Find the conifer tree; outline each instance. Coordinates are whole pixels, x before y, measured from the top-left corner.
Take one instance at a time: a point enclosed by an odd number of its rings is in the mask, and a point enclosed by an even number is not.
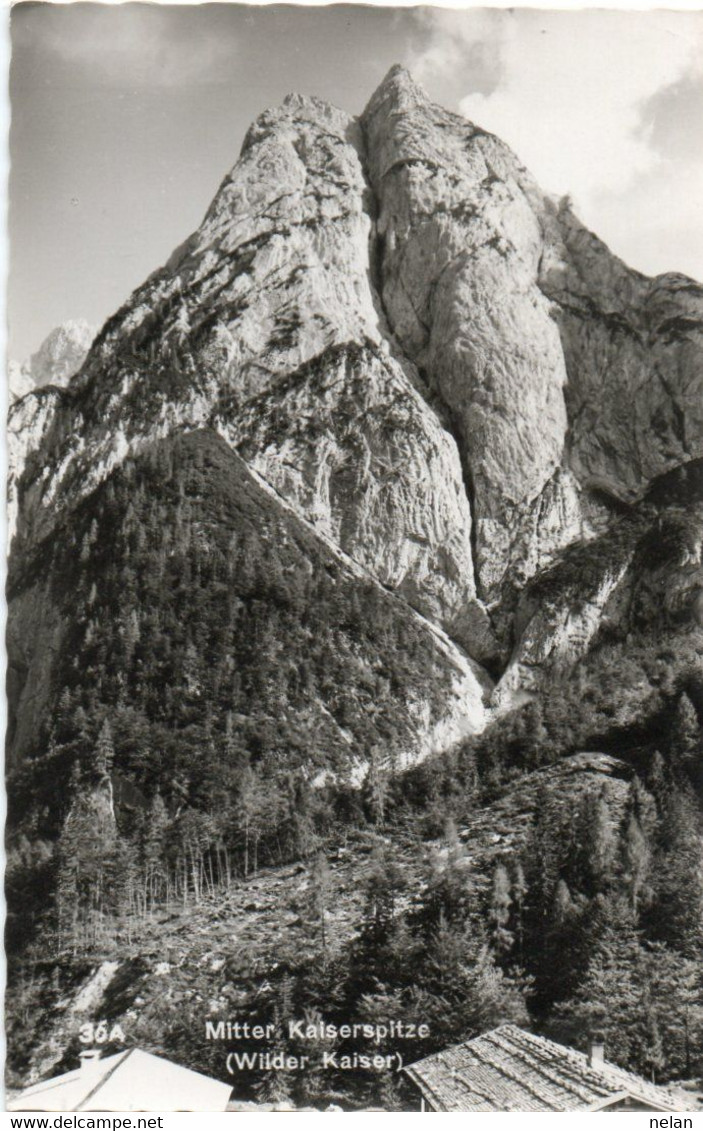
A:
[[[104,783],[110,780],[114,762],[114,750],[111,727],[109,721],[105,717],[98,736],[96,747],[95,764],[96,775],[98,782]]]
[[[634,916],[638,916],[642,903],[649,899],[649,875],[651,863],[651,853],[637,817],[633,810],[626,816],[625,826],[622,834],[620,847],[621,879]]]
[[[669,784],[667,777],[667,768],[665,760],[660,751],[656,750],[653,754],[647,772],[646,780],[648,788],[654,800],[658,816],[664,811]]]
[[[376,846],[371,857],[369,867],[364,877],[364,890],[363,935],[367,942],[375,947],[379,947],[386,942],[393,925],[398,898],[405,886],[403,872],[397,867],[389,850]]]
[[[675,773],[688,779],[695,787],[700,788],[703,778],[701,774],[701,766],[703,759],[703,749],[701,743],[701,730],[696,710],[687,693],[682,691],[677,703],[669,737],[669,746],[670,762]]]
[[[687,959],[661,944],[650,944],[647,949],[647,974],[657,1011],[658,1028],[661,1039],[663,1068],[667,1077],[690,1079],[703,1071],[703,964],[698,960]]]
[[[437,1003],[430,1020],[434,1039],[452,1041],[469,1039],[479,1033],[504,1023],[524,1023],[526,1019],[524,987],[503,972],[496,964],[480,921],[474,918],[464,923],[449,923],[442,916],[430,935],[422,971],[422,988]]]
[[[318,933],[323,954],[327,951],[328,942],[326,922],[332,887],[330,870],[325,856],[319,852],[310,871],[307,906],[308,915],[312,926]]]
[[[368,767],[362,790],[362,797],[372,823],[378,826],[383,826],[390,785],[388,773],[382,763],[380,754],[377,748],[373,747],[370,753]]]
[[[660,825],[659,842],[654,863],[654,891],[649,920],[655,938],[665,942],[691,959],[703,954],[703,839],[699,809],[689,786],[679,785],[670,789]]]
[[[167,832],[169,821],[167,810],[158,787],[147,810],[143,847],[143,859],[145,894],[145,903],[148,908],[152,908],[168,893],[168,867],[166,854],[167,844]]]
[[[71,781],[72,801],[58,843],[57,911],[61,938],[75,950],[93,941],[100,922],[108,912],[114,909],[115,897],[117,833],[110,794],[102,787],[91,787],[82,782],[75,769]]]
[[[502,864],[498,864],[494,870],[488,916],[491,943],[496,954],[499,958],[505,956],[511,950],[514,940],[509,928],[512,902],[510,878],[506,867]]]
[[[528,889],[523,866],[519,858],[513,861],[511,890],[512,894],[512,906],[511,929],[517,945],[517,961],[522,964],[524,956],[524,936],[525,926],[524,919],[525,901]]]
[[[553,801],[548,791],[543,789],[537,795],[533,811],[531,828],[522,855],[522,860],[528,888],[526,926],[529,935],[530,949],[538,949],[551,917],[554,893],[559,876],[561,853],[559,838],[559,822]]]
[[[596,795],[588,792],[581,801],[576,821],[575,844],[575,887],[590,897],[606,889],[612,877],[616,854],[616,840],[607,801],[603,793]]]
[[[455,824],[451,820],[446,823],[443,852],[430,851],[427,863],[427,882],[420,906],[420,918],[426,928],[433,928],[442,920],[448,923],[464,923],[475,909],[476,896],[474,879],[465,850],[459,839]]]
[[[644,975],[644,956],[627,908],[611,901],[608,910],[608,920],[592,953],[585,976],[574,996],[554,1010],[554,1029],[556,1038],[583,1049],[591,1033],[598,1031],[603,1035],[609,1060],[636,1071],[648,1071],[657,1051],[647,1001],[643,995]]]

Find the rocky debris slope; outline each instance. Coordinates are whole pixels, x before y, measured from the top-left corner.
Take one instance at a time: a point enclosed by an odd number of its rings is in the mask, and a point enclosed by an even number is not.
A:
[[[199,1056],[218,1056],[222,1051],[217,1042],[203,1042],[204,1021],[236,1017],[253,993],[262,1006],[282,972],[319,959],[306,910],[311,882],[311,865],[298,863],[263,870],[247,879],[233,879],[227,892],[208,896],[198,906],[176,903],[130,925],[129,944],[117,937],[97,964],[45,955],[35,963],[33,985],[24,989],[27,999],[43,1000],[44,1025],[30,1054],[26,1041],[11,1045],[10,1084],[19,1068],[24,1083],[71,1068],[80,1049],[77,1035],[81,1024],[110,1017],[110,1027],[119,1024],[134,1044],[153,1042],[155,1031],[162,1054],[178,1058],[178,1033],[187,1032],[187,1054],[192,1068]],[[612,827],[619,825],[626,802],[631,769],[617,759],[598,753],[583,753],[564,760],[561,764],[523,776],[497,801],[470,813],[459,829],[467,868],[479,892],[487,889],[495,866],[522,850],[530,833],[535,807],[545,796],[562,816],[588,791],[604,798]],[[330,857],[328,910],[325,919],[330,958],[352,944],[362,922],[364,906],[363,878],[375,848],[389,847],[407,893],[397,899],[396,914],[405,911],[423,892],[432,855],[447,853],[438,840],[419,841],[404,835],[382,836],[372,833],[353,833]],[[14,996],[8,1010],[11,1022],[17,1018]],[[200,1066],[215,1075],[215,1064]],[[191,1029],[183,1022],[193,1016]]]

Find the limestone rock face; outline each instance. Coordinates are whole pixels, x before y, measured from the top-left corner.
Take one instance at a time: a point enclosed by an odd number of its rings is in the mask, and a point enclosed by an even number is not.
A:
[[[654,484],[703,455],[701,339],[703,288],[675,273],[649,280],[623,264],[561,204],[544,195],[508,147],[479,127],[433,104],[403,69],[393,68],[358,121],[315,98],[294,95],[257,118],[201,225],[105,324],[67,388],[35,391],[13,406],[10,428],[15,452],[11,482],[21,555],[42,542],[123,463],[177,433],[212,429],[243,458],[256,482],[348,564],[393,593],[438,639],[458,674],[445,726],[421,721],[426,707],[408,705],[423,754],[485,724],[484,700],[498,677],[497,706],[511,705],[589,650],[605,619],[626,623],[641,539],[662,510],[650,497]],[[584,574],[570,567],[574,556],[587,562]]]
[[[18,361],[9,360],[7,368],[7,373],[9,400],[11,404],[19,400],[34,388],[33,382],[26,370]]]
[[[493,705],[501,711],[523,703],[535,692],[542,689],[549,674],[565,674],[585,654],[607,619],[606,610],[610,611],[616,623],[622,622],[624,610],[617,604],[630,589],[632,578],[629,572],[635,560],[638,542],[647,525],[629,522],[614,537],[610,532],[602,538],[573,549],[572,560],[561,561],[526,588],[519,598],[515,622],[516,647],[493,695]]]
[[[236,414],[224,408],[216,427],[269,483],[319,530],[379,580],[437,623],[478,659],[489,658],[496,650],[487,616],[475,597],[471,549],[471,516],[455,442],[417,391],[411,386],[397,361],[370,343],[360,346],[348,344],[331,348],[270,389],[249,400]]]
[[[530,572],[543,557],[579,535],[581,528],[577,486],[569,476],[556,477],[563,457],[568,424],[564,393],[566,369],[558,328],[550,314],[550,303],[537,284],[543,237],[537,209],[541,198],[522,167],[502,143],[466,121],[435,107],[403,70],[393,72],[372,99],[364,115],[372,182],[379,199],[378,231],[383,253],[379,267],[383,300],[392,330],[448,408],[469,473],[476,531],[479,592],[492,602],[498,599],[506,574]]]
[[[669,275],[650,280],[627,268],[563,206],[543,194],[507,147],[478,127],[433,105],[406,72],[395,68],[371,100],[363,116],[371,179],[378,198],[379,286],[390,327],[448,409],[468,473],[473,507],[478,593],[492,604],[500,600],[506,582],[517,590],[564,547],[596,533],[604,516],[589,493],[594,487],[622,499],[640,498],[653,478],[700,454],[703,423],[701,358],[702,287],[683,276]]]
[[[584,228],[566,207],[557,212],[558,235],[541,262],[540,285],[554,303],[553,311],[560,330],[568,374],[567,399],[570,423],[569,462],[582,484],[600,487],[620,499],[638,499],[654,478],[701,455],[703,440],[703,376],[700,357],[703,346],[703,287],[686,276],[671,274],[649,279],[627,268],[591,233]],[[550,224],[550,240],[556,229]]]
[[[223,183],[200,228],[103,329],[78,380],[67,418],[52,438],[53,456],[40,488],[41,505],[25,518],[40,534],[49,529],[56,501],[88,492],[126,456],[179,427],[197,427],[212,421],[279,491],[383,583],[397,589],[480,656],[495,652],[486,614],[476,599],[471,549],[471,515],[455,440],[414,386],[419,380],[411,364],[393,358],[369,272],[370,194],[362,169],[360,127],[344,114],[314,99],[290,96],[279,110],[264,113],[247,134],[240,160]]]
[[[19,483],[25,472],[27,463],[35,452],[40,453],[48,434],[55,426],[63,394],[57,387],[30,390],[12,403],[8,414],[7,431],[8,487],[8,528],[11,536],[15,532],[17,523]],[[36,493],[41,477],[30,468],[26,480],[27,494]]]

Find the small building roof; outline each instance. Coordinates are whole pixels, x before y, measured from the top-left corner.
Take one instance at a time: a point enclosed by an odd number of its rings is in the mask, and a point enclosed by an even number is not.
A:
[[[31,1086],[8,1102],[7,1109],[13,1111],[224,1111],[231,1095],[231,1086],[138,1049],[131,1049],[93,1062],[75,1070]]]
[[[511,1025],[505,1025],[469,1041],[428,1057],[407,1067],[405,1071],[434,1110],[447,1112],[552,1111],[601,1110],[621,1100],[633,1099],[654,1110],[670,1111],[683,1110],[670,1092],[605,1061],[590,1065],[587,1055]]]

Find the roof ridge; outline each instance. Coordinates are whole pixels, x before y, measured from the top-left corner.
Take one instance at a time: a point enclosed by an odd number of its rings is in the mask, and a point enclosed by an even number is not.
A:
[[[607,1068],[616,1076],[625,1081],[631,1081],[643,1087],[647,1090],[654,1094],[665,1094],[671,1098],[672,1092],[669,1086],[664,1084],[657,1084],[648,1080],[644,1077],[625,1069],[620,1066],[609,1061],[603,1061]]]
[[[670,1090],[664,1085],[658,1085],[649,1081],[644,1077],[628,1070],[608,1060],[601,1061],[596,1065],[589,1064],[587,1054],[569,1045],[561,1044],[549,1038],[513,1025],[506,1025],[482,1035],[489,1036],[507,1029],[527,1039],[527,1043],[534,1049],[536,1054],[539,1049],[546,1045],[556,1050],[562,1057],[567,1056],[578,1058],[583,1064],[584,1069],[591,1075],[601,1077],[607,1082],[609,1073],[622,1080],[638,1084],[650,1090],[655,1094],[661,1093],[670,1094]]]

